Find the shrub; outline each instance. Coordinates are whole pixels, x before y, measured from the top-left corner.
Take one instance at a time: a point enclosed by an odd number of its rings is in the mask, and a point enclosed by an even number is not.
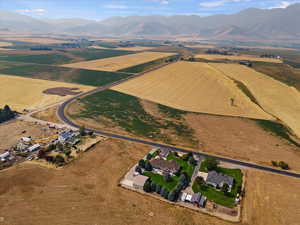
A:
[[[151,182],[149,178],[145,183],[143,187],[143,190],[146,192],[151,192]]]
[[[271,161],[272,165],[276,167],[278,167],[278,163],[275,161]]]
[[[164,181],[167,182],[171,182],[172,180],[171,176],[169,175],[171,174],[164,174]]]
[[[280,161],[278,164],[279,167],[286,170],[290,169],[288,164],[283,161]]]
[[[217,170],[219,163],[217,159],[213,157],[207,157],[205,160],[205,162],[207,166],[206,166],[208,171],[215,170]]]

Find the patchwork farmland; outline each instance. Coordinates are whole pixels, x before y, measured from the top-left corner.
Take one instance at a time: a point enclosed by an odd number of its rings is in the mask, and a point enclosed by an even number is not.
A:
[[[162,68],[144,75],[144,76],[129,81],[116,86],[111,89],[155,102],[171,107],[187,111],[232,116],[271,120],[274,118],[266,113],[249,99],[236,85],[231,79],[229,79],[217,70],[205,63],[177,62],[178,63],[168,65]]]
[[[275,58],[267,58],[249,55],[225,55],[207,54],[198,54],[200,55],[196,55],[195,58],[200,59],[210,60],[215,61],[221,61],[225,60],[236,61],[246,60],[247,61],[266,62],[275,63],[281,63],[283,62],[279,59]]]
[[[265,75],[261,73],[255,71],[247,67],[235,64],[236,65],[228,64],[213,64],[212,62],[211,66],[217,69],[231,78],[237,80],[247,86],[247,87],[255,98],[258,103],[264,110],[273,115],[282,121],[289,126],[298,137],[300,137],[300,129],[299,116],[300,108],[299,104],[300,100],[300,95],[298,91],[293,87],[288,86]]]
[[[58,82],[50,81],[35,79],[25,78],[13,76],[0,75],[0,108],[7,104],[11,106],[15,110],[21,112],[25,109],[27,110],[31,110],[39,108],[59,102],[65,100],[76,93],[89,91],[95,87],[81,85]],[[69,92],[67,94],[65,91],[60,93],[56,93],[52,92],[58,90],[52,88],[69,88]]]
[[[112,71],[116,71],[131,67],[137,65],[142,64],[156,60],[176,55],[176,54],[172,53],[152,52],[144,52],[140,53],[126,55],[96,60],[87,61],[75,63],[67,64],[63,65],[64,67],[75,68],[94,70]]]

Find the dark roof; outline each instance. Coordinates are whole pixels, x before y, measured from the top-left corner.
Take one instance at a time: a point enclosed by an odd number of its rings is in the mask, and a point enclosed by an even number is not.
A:
[[[222,173],[218,173],[215,171],[211,171],[209,172],[208,173],[208,174],[206,182],[211,183],[213,183],[219,186],[221,186],[222,183],[226,183],[230,186],[234,185],[233,184],[233,178],[229,176],[221,174]]]
[[[155,168],[167,171],[174,172],[178,171],[180,169],[180,165],[174,160],[166,160],[159,158],[158,159],[154,159],[150,161],[151,165]]]
[[[197,194],[193,194],[191,202],[194,202],[192,203],[197,202],[199,203],[201,198],[201,194],[199,193],[195,193]]]
[[[207,199],[206,197],[202,195],[199,203],[200,205],[200,206],[204,207],[205,203]]]

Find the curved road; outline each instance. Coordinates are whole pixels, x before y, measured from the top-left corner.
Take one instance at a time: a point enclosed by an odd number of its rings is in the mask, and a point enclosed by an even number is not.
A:
[[[91,131],[95,133],[100,135],[119,139],[134,142],[143,144],[155,147],[166,148],[168,149],[185,153],[191,152],[198,155],[203,157],[212,156],[216,158],[220,161],[229,163],[246,167],[274,173],[278,174],[292,177],[296,178],[300,178],[300,174],[287,171],[283,170],[279,170],[274,168],[262,166],[256,164],[228,158],[212,155],[206,153],[198,152],[194,152],[187,149],[162,144],[136,138],[124,136],[112,133],[105,132],[103,131],[86,128],[86,130]],[[111,87],[130,79],[143,75],[144,73],[132,76],[131,76],[122,80],[109,84],[81,94],[67,100],[60,105],[58,109],[57,114],[61,121],[75,128],[81,127],[70,120],[65,116],[65,110],[67,105],[81,97],[93,94],[110,88]]]

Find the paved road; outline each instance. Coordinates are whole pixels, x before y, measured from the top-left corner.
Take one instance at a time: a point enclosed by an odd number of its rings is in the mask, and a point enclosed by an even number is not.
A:
[[[158,143],[137,138],[124,136],[112,133],[87,128],[88,131],[92,131],[97,134],[105,136],[132,142],[139,143],[155,147],[166,148],[175,151],[186,153],[191,152],[200,156],[205,157],[212,156],[216,158],[220,161],[227,162],[232,164],[239,165],[246,167],[274,173],[278,174],[292,177],[296,178],[300,178],[300,174],[295,173],[264,166],[259,165],[252,163],[232,159],[218,156],[211,155],[206,153],[198,152],[193,152],[193,151],[178,147],[175,147]],[[120,81],[104,86],[100,87],[88,92],[79,95],[68,100],[64,102],[59,106],[57,114],[61,121],[75,128],[79,128],[79,126],[68,119],[65,115],[65,109],[68,104],[80,97],[93,94],[110,88],[111,87],[130,79],[143,75],[142,73],[138,75],[129,77]]]

